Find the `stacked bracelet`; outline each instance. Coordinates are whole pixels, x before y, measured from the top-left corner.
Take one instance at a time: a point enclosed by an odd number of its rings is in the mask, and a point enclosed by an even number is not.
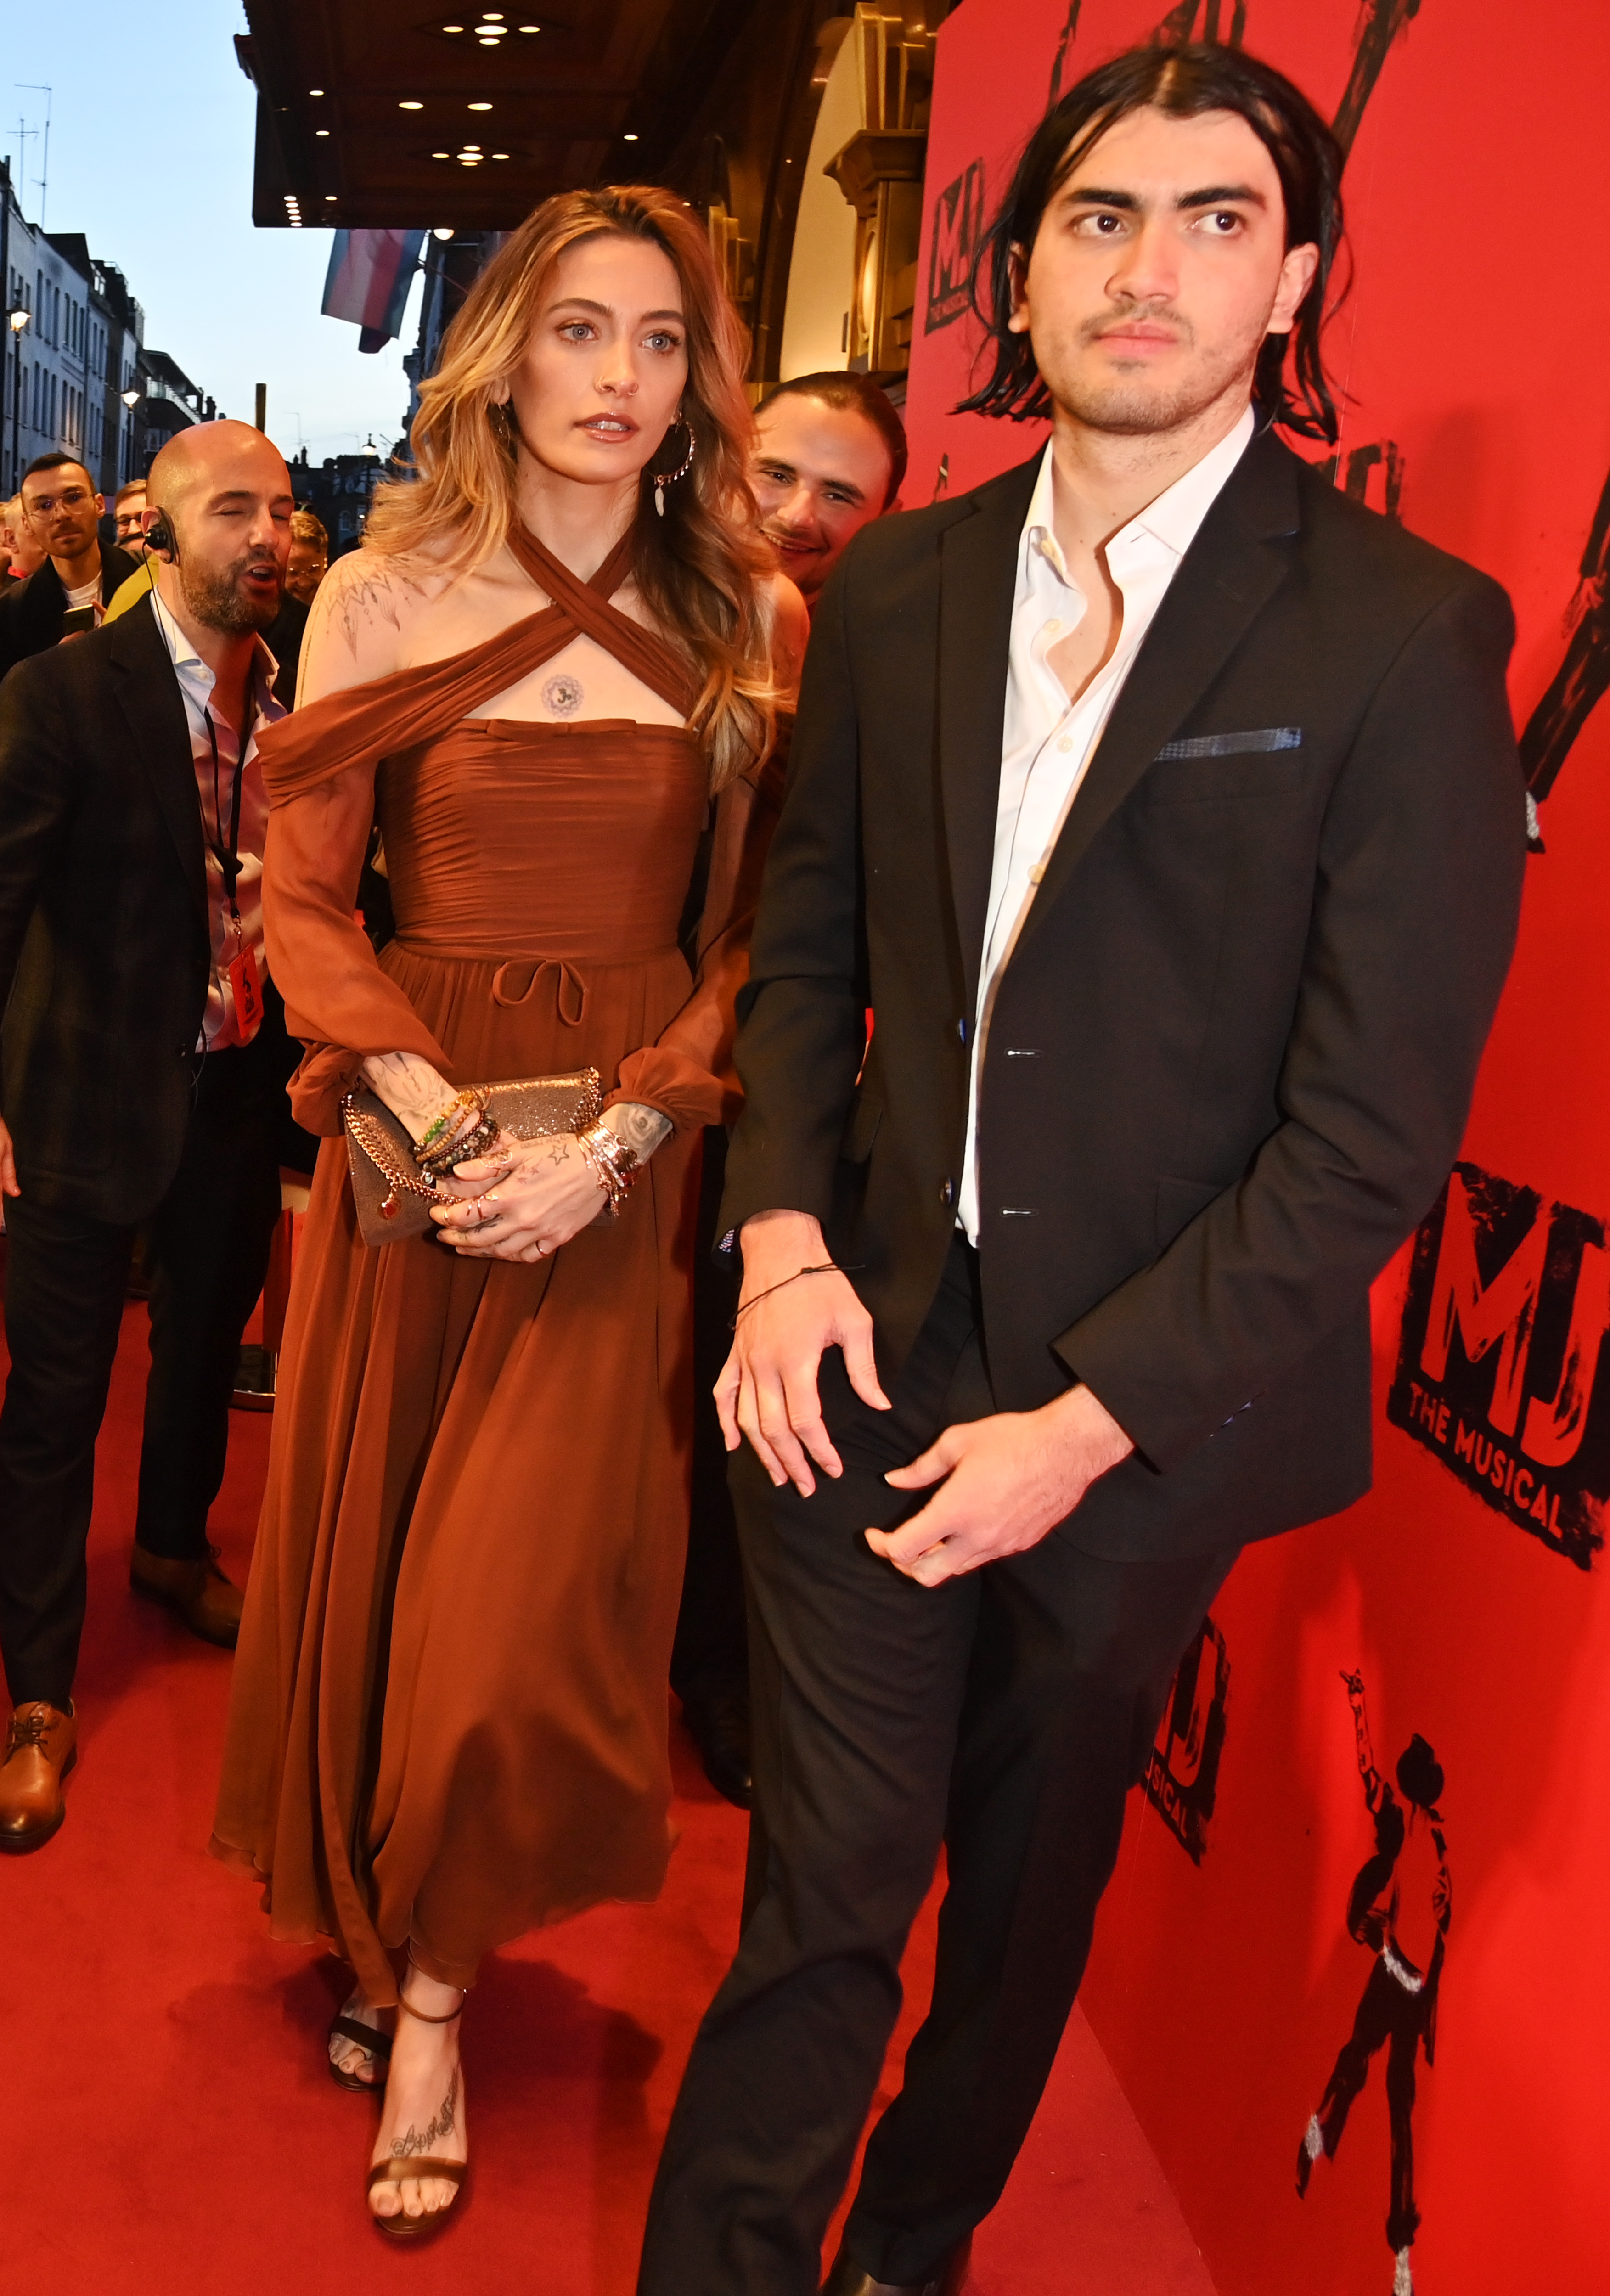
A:
[[[457,1093],[430,1127],[416,1145],[415,1151],[415,1160],[420,1162],[449,1128],[456,1129],[465,1115],[473,1111],[478,1117],[484,1112],[485,1096],[468,1087]]]
[[[582,1155],[607,1197],[612,1213],[619,1214],[633,1185],[641,1176],[643,1166],[635,1151],[617,1136],[613,1130],[601,1121],[576,1136]]]
[[[447,1175],[456,1164],[480,1157],[494,1143],[499,1128],[496,1119],[489,1113],[487,1091],[465,1090],[415,1149],[415,1160],[421,1169],[438,1177]],[[453,1121],[469,1115],[472,1119],[468,1131],[459,1131]],[[454,1128],[441,1137],[443,1125]]]

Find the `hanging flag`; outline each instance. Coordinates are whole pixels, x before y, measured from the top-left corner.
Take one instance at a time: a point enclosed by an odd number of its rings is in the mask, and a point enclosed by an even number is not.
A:
[[[399,333],[408,291],[425,235],[423,230],[366,229],[336,231],[321,306],[323,313],[359,325],[361,351],[376,352]]]

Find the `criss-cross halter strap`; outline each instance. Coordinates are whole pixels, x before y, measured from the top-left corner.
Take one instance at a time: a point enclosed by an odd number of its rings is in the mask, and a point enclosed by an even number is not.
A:
[[[444,734],[471,713],[476,703],[505,690],[561,652],[579,635],[587,635],[685,717],[692,711],[699,690],[692,674],[662,641],[610,603],[631,569],[634,538],[629,529],[588,583],[582,583],[522,529],[514,528],[507,537],[512,554],[554,603],[465,652],[325,696],[261,731],[259,747],[270,807],[276,807],[359,763],[407,750]]]

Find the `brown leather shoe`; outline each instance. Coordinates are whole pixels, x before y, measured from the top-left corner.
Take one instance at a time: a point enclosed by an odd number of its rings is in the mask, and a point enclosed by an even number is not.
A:
[[[875,2279],[856,2262],[847,2247],[842,2246],[827,2279],[823,2284],[822,2296],[961,2296],[967,2280],[972,2243],[970,2234],[938,2261],[932,2274],[920,2282],[893,2284]]]
[[[135,1593],[166,1604],[177,1613],[195,1636],[219,1647],[235,1648],[242,1607],[242,1593],[226,1576],[217,1563],[218,1548],[210,1546],[203,1557],[174,1560],[153,1554],[136,1542],[131,1552],[130,1585]]]
[[[0,1764],[0,1851],[21,1855],[41,1848],[59,1829],[65,1816],[62,1781],[76,1761],[76,1714],[70,1706],[65,1712],[42,1701],[18,1704],[11,1718]]]

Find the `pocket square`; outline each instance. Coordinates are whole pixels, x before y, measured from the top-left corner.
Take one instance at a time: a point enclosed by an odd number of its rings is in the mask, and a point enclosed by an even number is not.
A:
[[[1255,752],[1291,751],[1303,746],[1301,727],[1281,726],[1185,737],[1168,742],[1156,753],[1157,760],[1209,758]]]

